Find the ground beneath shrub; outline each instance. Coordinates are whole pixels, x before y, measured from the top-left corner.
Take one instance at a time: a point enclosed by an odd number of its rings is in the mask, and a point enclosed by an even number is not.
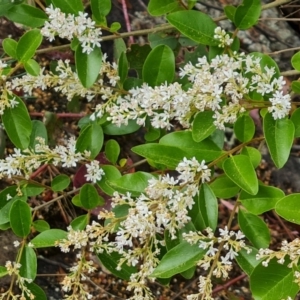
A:
[[[258,51],[267,53],[300,46],[299,29],[298,23],[289,24],[286,20],[278,21],[269,19],[281,17],[285,14],[291,17],[297,17],[296,13],[300,7],[299,1],[293,1],[293,7],[282,9],[273,9],[263,12],[263,17],[268,19],[261,20],[251,31],[240,33],[241,46],[245,52]],[[58,300],[64,297],[60,284],[62,279],[74,262],[74,255],[61,253],[57,248],[38,251],[38,275],[35,282],[44,289],[49,300]],[[264,182],[284,189],[286,193],[300,192],[300,162],[299,155],[300,145],[295,143],[290,159],[284,168],[277,170],[272,163],[267,152],[264,147],[264,158],[257,170],[260,179]],[[96,257],[91,257],[98,267],[97,271],[86,283],[87,288],[95,299],[128,299],[131,295],[126,289],[126,282],[116,278],[104,268]],[[202,271],[198,268],[194,277],[189,281],[177,275],[167,287],[155,282],[148,282],[157,300],[180,299],[186,299],[187,295],[198,292],[198,278]],[[251,299],[247,277],[241,273],[239,267],[234,266],[229,279],[225,282],[215,282],[214,289],[215,299]],[[59,95],[37,91],[34,99],[27,99],[28,108],[34,117],[41,119],[39,113],[48,111],[58,113],[67,112],[67,101]],[[275,213],[269,212],[263,216],[269,225],[272,237],[272,246],[276,248],[283,239],[292,239],[299,236],[300,228],[296,225],[281,221]],[[39,217],[52,222],[51,227],[65,229],[69,219],[82,212],[72,210],[69,199],[62,201],[61,206],[51,205],[45,210],[41,211]],[[137,0],[127,0],[129,16],[133,30],[149,27],[161,22],[163,20],[150,18],[145,11],[147,1]],[[6,260],[14,260],[16,256],[16,250],[12,244],[16,237],[8,231],[0,231],[0,265],[4,265]],[[61,139],[66,136],[75,134],[77,129],[76,124],[77,118],[61,118],[58,123],[54,118],[55,126],[51,129],[53,140]],[[222,14],[221,6],[235,1],[223,0],[221,1],[198,1],[197,9],[208,13],[215,18]],[[19,26],[0,18],[0,42],[8,36],[19,37],[23,31]],[[132,160],[136,159],[129,150],[140,138],[137,133],[119,141],[123,150],[123,157],[132,156]],[[225,225],[229,217],[234,202],[220,200],[219,209],[220,214],[219,221],[220,226]],[[113,12],[109,19],[109,23],[122,20],[124,27],[124,20],[123,9],[119,1],[113,1]],[[281,70],[290,70],[290,57],[294,52],[282,52],[273,57],[279,62]],[[40,57],[46,66],[52,60],[71,56],[71,53],[51,53]],[[9,285],[10,277],[0,278],[0,292],[4,291]],[[89,111],[88,105],[83,102],[78,108],[78,113],[85,113]],[[112,57],[112,44],[105,44],[103,49]],[[53,195],[44,194],[42,198],[35,199],[35,201],[49,201]],[[10,181],[0,181],[1,190],[7,186]],[[144,43],[146,39],[139,39],[134,42]],[[229,27],[228,22],[222,22],[222,26]],[[260,135],[259,127],[256,135]],[[47,175],[43,180],[48,181]],[[62,44],[65,41],[57,41]],[[8,152],[10,151],[8,143]]]

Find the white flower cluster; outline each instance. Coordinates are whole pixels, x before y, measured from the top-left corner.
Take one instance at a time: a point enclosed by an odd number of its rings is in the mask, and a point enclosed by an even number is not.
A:
[[[51,4],[50,7],[46,8],[46,12],[49,17],[49,23],[47,20],[44,25],[44,26],[41,30],[42,35],[46,37],[51,41],[55,40],[55,35],[57,35],[61,38],[65,38],[71,40],[75,37],[78,39],[83,49],[83,53],[90,54],[95,47],[99,47],[101,46],[100,42],[102,33],[100,28],[96,28],[95,23],[92,19],[88,17],[88,14],[80,11],[78,17],[71,14],[66,15],[58,8],[54,8]]]
[[[214,36],[215,39],[219,41],[219,43],[218,47],[225,48],[226,46],[230,46],[233,42],[233,40],[227,32],[226,34],[226,31],[220,27],[216,27],[214,31],[215,35]]]
[[[243,239],[245,237],[241,231],[236,232],[228,230],[227,226],[223,229],[219,228],[219,236],[215,237],[212,228],[206,228],[206,235],[199,232],[191,232],[183,234],[184,239],[191,244],[199,244],[199,248],[207,250],[206,253],[202,259],[198,261],[198,265],[205,270],[208,270],[213,264],[214,268],[211,274],[219,278],[228,278],[228,273],[232,268],[232,262],[241,249],[245,249],[249,254],[252,250],[248,247],[247,247]],[[200,276],[199,292],[199,296],[201,295],[205,297],[204,299],[211,299],[211,279]],[[222,251],[225,251],[225,256],[219,256]],[[218,243],[218,247],[214,246]]]
[[[53,149],[46,145],[44,139],[38,138],[39,143],[36,145],[35,149],[26,149],[22,151],[19,149],[14,148],[14,153],[0,160],[0,178],[6,177],[10,178],[15,175],[25,176],[25,178],[29,178],[31,173],[38,169],[42,164],[51,163],[54,165],[60,165],[67,168],[76,167],[77,163],[83,161],[90,160],[90,154],[87,150],[84,153],[76,152],[76,140],[72,138],[68,140],[67,146],[58,145]],[[101,178],[104,173],[102,169],[100,169],[99,164],[91,162],[87,169],[88,172],[87,179],[93,181],[97,178]]]

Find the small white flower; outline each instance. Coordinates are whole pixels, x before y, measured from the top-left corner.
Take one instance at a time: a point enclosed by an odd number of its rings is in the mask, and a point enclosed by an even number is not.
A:
[[[91,182],[95,183],[98,181],[100,181],[105,174],[103,170],[100,166],[100,165],[99,161],[95,160],[90,163],[91,164],[86,164],[87,173],[85,176],[87,181],[91,181]]]

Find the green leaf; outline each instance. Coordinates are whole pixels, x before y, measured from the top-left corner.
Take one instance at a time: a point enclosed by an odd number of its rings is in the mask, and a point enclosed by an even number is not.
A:
[[[257,300],[277,300],[286,299],[290,296],[293,300],[299,290],[299,286],[294,281],[294,274],[295,270],[287,267],[287,263],[283,264],[278,264],[277,259],[272,259],[266,268],[261,263],[256,267],[251,274],[250,279],[250,287],[252,292],[252,296]]]
[[[157,33],[152,33],[148,35],[148,38],[151,48],[155,48],[157,46],[161,45],[165,45],[169,47],[170,49],[175,50],[178,44],[178,40],[176,36],[163,32],[155,32]]]
[[[38,136],[39,138],[43,138],[45,141],[46,146],[48,143],[48,136],[46,127],[44,123],[38,120],[32,120],[32,131],[30,137],[29,149],[30,148],[34,150],[35,150],[35,146],[38,144],[40,144],[38,140],[37,141]]]
[[[14,95],[14,99],[18,104],[13,108],[6,108],[2,116],[2,120],[6,131],[8,136],[13,143],[16,147],[22,150],[28,148],[32,128],[32,124],[26,107],[22,100],[18,97]]]
[[[59,229],[51,229],[43,231],[34,238],[31,241],[35,248],[42,248],[51,247],[55,246],[56,241],[62,240],[63,239],[67,239],[67,232]]]
[[[37,272],[37,259],[35,251],[31,247],[25,246],[21,254],[20,262],[21,266],[20,271],[20,275],[21,277],[34,280],[36,276]]]
[[[112,139],[110,140],[108,140],[105,145],[105,155],[108,160],[113,164],[116,164],[117,161],[120,153],[120,147],[117,141],[116,141]]]
[[[240,190],[239,186],[238,186],[224,174],[220,176],[219,176],[210,184],[210,188],[211,188],[216,197],[226,199],[234,197]]]
[[[126,194],[124,193],[129,192],[131,193],[133,197],[136,197],[143,193],[145,189],[148,185],[149,180],[154,178],[154,176],[149,173],[143,172],[138,171],[138,172],[127,174],[115,180],[109,182],[110,187],[111,186],[121,193]]]
[[[234,16],[236,12],[236,7],[231,5],[228,5],[224,7],[224,12],[227,17],[230,21],[234,22]]]
[[[199,192],[199,204],[200,212],[204,221],[206,228],[209,227],[215,231],[216,228],[218,223],[218,201],[215,195],[212,190],[208,184],[204,183],[203,185],[202,183]]]
[[[10,38],[5,38],[2,43],[2,46],[6,54],[16,59],[17,58],[16,49],[18,44],[17,41],[14,40]]]
[[[253,214],[254,214],[258,215],[268,211],[274,209],[277,202],[285,196],[284,192],[280,189],[274,187],[263,185],[259,185],[259,189],[257,194],[255,195],[251,195],[247,193],[244,191],[241,192],[240,197],[242,204],[247,210]]]
[[[29,235],[31,227],[31,210],[28,204],[25,202],[21,200],[16,200],[18,201],[14,201],[10,209],[9,218],[10,216],[10,224],[13,231],[17,236],[24,238]]]
[[[123,176],[121,174],[120,172],[116,167],[108,165],[103,165],[102,168],[105,174],[101,179],[100,181],[97,181],[98,186],[100,187],[102,191],[111,196],[112,196],[115,190],[109,184],[109,182],[111,182]]]
[[[194,245],[190,245],[188,242],[184,241],[173,248],[165,254],[158,265],[150,276],[153,277],[164,278],[168,278],[174,275],[185,271],[196,265],[199,260],[203,257],[206,251],[205,249],[201,249],[198,244]]]
[[[300,108],[297,108],[293,113],[291,117],[291,121],[293,122],[295,128],[294,137],[295,138],[300,137]]]
[[[253,137],[255,132],[255,125],[253,119],[248,115],[241,115],[237,120],[234,125],[234,132],[238,140],[239,140],[242,142],[246,142],[250,141]]]
[[[245,155],[238,155],[227,158],[222,165],[226,175],[237,185],[251,195],[255,195],[258,191],[258,182],[256,174],[253,166],[251,162],[249,157]]]
[[[300,71],[300,51],[296,53],[292,56],[291,63],[292,65],[295,70]]]
[[[6,267],[0,266],[0,278],[5,276],[8,275],[8,271],[7,271]],[[1,5],[0,7],[1,9]]]
[[[136,70],[139,78],[143,77],[142,76],[142,72],[144,63],[148,55],[151,51],[151,48],[149,44],[144,44],[146,45],[141,46],[137,44],[133,44],[130,49],[130,50],[127,54],[127,58],[131,69],[132,69]]]
[[[193,40],[201,44],[212,46],[218,46],[218,41],[214,39],[214,35],[215,35],[214,31],[217,26],[210,16],[204,13],[198,11],[192,10],[187,11],[180,11],[172,13],[167,16],[167,19],[171,25],[172,25],[183,34]]]
[[[72,202],[75,206],[79,207],[83,207],[83,206],[80,200],[79,194],[75,195],[72,199]]]
[[[234,23],[237,28],[243,30],[247,29],[251,27],[257,23],[261,12],[261,1],[259,0],[243,0],[243,3],[237,7],[235,11],[234,18]]]
[[[242,249],[238,252],[238,256],[235,256],[235,259],[242,270],[243,270],[249,277],[257,265],[259,265],[260,262],[261,261],[256,259],[256,255],[258,254],[258,250],[255,248],[247,245],[252,251],[249,253],[248,254],[246,249]]]
[[[193,121],[192,134],[192,136],[195,142],[199,142],[203,140],[209,136],[216,130],[216,126],[214,125],[214,121],[213,117],[214,113],[213,111],[202,111],[204,112],[199,112],[195,117]]]
[[[105,251],[101,252],[103,253],[98,254],[98,257],[101,262],[107,270],[108,270],[114,275],[124,280],[125,280],[129,281],[130,279],[131,274],[136,273],[137,271],[136,267],[130,266],[124,263],[121,267],[121,270],[117,270],[118,263],[119,261],[122,257],[123,256],[116,252],[113,252],[109,254]]]
[[[34,56],[35,52],[38,48],[40,45],[42,41],[42,35],[38,29],[33,29],[31,30],[26,32],[20,39],[17,45],[16,52],[17,59],[21,62],[25,63],[26,62]]]
[[[83,53],[83,48],[80,44],[76,49],[75,56],[76,68],[78,76],[82,84],[85,88],[89,88],[94,84],[97,79],[98,78],[102,63],[102,53],[100,48],[99,47],[95,47],[92,52],[91,51],[88,55],[87,53]]]
[[[284,197],[279,200],[276,204],[275,209],[277,214],[288,221],[296,224],[300,224],[300,195],[299,193],[295,193]]]
[[[24,186],[22,186],[22,192],[26,194],[28,197],[40,195],[45,189],[46,188],[40,185],[42,184],[29,183],[25,182]]]
[[[114,54],[114,60],[117,61],[118,61],[122,53],[127,51],[127,47],[123,39],[121,38],[117,38],[119,39],[115,39],[114,42],[113,50]]]
[[[31,5],[23,4],[19,4],[21,5],[15,5],[9,9],[5,15],[10,21],[34,28],[43,26],[45,22],[48,18],[47,14],[45,13],[41,10]]]
[[[60,174],[53,179],[51,183],[51,187],[53,191],[57,192],[65,190],[69,185],[70,183],[70,177],[64,174]]]
[[[24,63],[24,66],[27,73],[33,76],[38,76],[40,73],[40,66],[37,61],[34,60],[34,59],[30,59]]]
[[[288,159],[293,142],[294,138],[294,133],[295,129],[292,121],[286,118],[274,120],[271,113],[267,113],[264,118],[263,126],[266,142],[271,156],[273,161],[277,168],[282,168]]]
[[[82,153],[85,151],[90,151],[91,153],[90,157],[93,159],[98,155],[103,145],[103,141],[104,137],[103,134],[102,127],[96,123],[91,123],[93,124],[88,125],[81,131],[76,143],[76,150]]]
[[[270,234],[269,230],[267,226],[263,220],[257,216],[246,211],[242,209],[239,209],[238,216],[238,220],[241,230],[254,246],[259,249],[262,248],[268,248],[268,247],[270,243]]]
[[[75,230],[84,230],[86,227],[88,223],[88,215],[82,215],[80,216],[79,216],[75,218],[74,218],[70,224],[74,231]]]
[[[101,22],[103,18],[104,17],[109,14],[109,13],[111,9],[111,0],[91,0],[91,3],[90,1],[93,16],[97,21]]]
[[[258,167],[261,161],[261,153],[258,149],[251,147],[244,147],[241,152],[241,154],[245,155],[249,157],[252,164],[254,168]]]
[[[178,1],[176,0],[164,0],[163,2],[160,0],[150,0],[149,4],[148,5],[148,9],[149,13],[153,16],[158,16],[169,13],[170,12],[179,7]]]
[[[50,229],[50,226],[46,221],[42,220],[37,220],[33,222],[32,225],[36,231],[41,232],[45,231]]]
[[[269,56],[260,52],[252,52],[249,54],[252,59],[260,58],[260,63],[259,63],[262,70],[266,69],[264,68],[266,67],[270,68],[274,67],[275,75],[274,75],[277,79],[280,75],[280,71],[278,66],[276,62]],[[249,74],[252,76],[250,72]],[[260,99],[262,98],[258,98],[258,100]]]
[[[175,73],[175,57],[173,51],[169,47],[164,45],[160,45],[151,50],[145,61],[142,72],[143,76],[143,80],[153,87],[159,85],[166,83],[170,83],[173,81]]]
[[[300,94],[300,82],[298,81],[292,81],[291,86],[292,91],[296,94]]]
[[[127,58],[125,52],[122,52],[119,58],[118,63],[118,73],[120,78],[120,82],[123,83],[127,77],[128,71],[128,63]]]
[[[186,157],[189,158],[195,157],[199,161],[205,160],[206,162],[211,161],[219,157],[222,153],[220,148],[210,139],[206,139],[200,142],[195,142],[192,135],[191,131],[178,131],[167,134],[160,139],[159,144],[164,145],[176,147],[183,151],[187,153]]]
[[[60,8],[61,11],[65,13],[73,14],[74,15],[78,15],[79,13],[84,11],[84,7],[82,1],[80,0],[51,0],[54,6]]]
[[[25,284],[26,286],[35,297],[35,299],[43,300],[47,300],[47,298],[45,293],[39,286],[32,282],[31,283],[27,283]],[[31,300],[26,294],[25,295],[26,300]]]
[[[108,135],[123,135],[132,133],[137,131],[141,126],[137,124],[135,120],[129,120],[128,123],[128,125],[123,125],[119,126],[114,124],[108,124],[103,126],[103,132]]]
[[[81,187],[79,195],[82,206],[86,209],[93,209],[98,206],[100,206],[104,204],[104,202],[103,198],[99,196],[97,189],[92,184],[86,183]]]
[[[133,147],[131,150],[135,153],[141,156],[154,161],[156,163],[166,166],[171,169],[175,169],[179,163],[183,158],[187,156],[187,153],[179,148],[172,146],[162,145],[154,143],[149,143],[147,144],[141,145]]]

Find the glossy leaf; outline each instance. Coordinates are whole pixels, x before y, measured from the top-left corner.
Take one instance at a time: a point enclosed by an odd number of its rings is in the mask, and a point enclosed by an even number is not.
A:
[[[165,45],[169,47],[170,49],[175,50],[178,44],[178,40],[176,36],[163,32],[155,32],[157,33],[152,33],[148,35],[148,38],[151,48],[155,48],[157,46],[161,45]]]
[[[297,108],[293,113],[291,117],[291,120],[294,124],[295,129],[294,136],[295,138],[300,137],[300,108]]]
[[[11,57],[16,59],[17,57],[16,50],[18,42],[13,39],[9,38],[5,38],[2,43],[2,45],[3,49],[8,56],[12,56]]]
[[[202,111],[204,112],[199,112],[195,117],[193,121],[192,134],[192,136],[195,142],[199,142],[203,140],[209,136],[216,130],[216,126],[214,125],[214,121],[213,117],[214,113],[213,111]]]
[[[206,162],[211,161],[217,158],[221,155],[221,151],[219,147],[210,139],[206,139],[200,142],[195,142],[190,131],[178,131],[167,134],[160,139],[159,144],[177,147],[188,154],[185,156],[188,158],[196,157],[200,161],[205,160]]]
[[[67,239],[67,232],[59,229],[50,229],[42,232],[32,239],[31,242],[34,246],[36,248],[40,248],[51,247],[55,246],[56,241],[62,240],[63,239]]]
[[[31,131],[29,147],[34,150],[36,145],[40,143],[39,142],[37,139],[38,138],[43,138],[45,142],[46,146],[48,143],[48,137],[47,130],[44,123],[38,120],[32,120],[32,131]]]
[[[210,187],[215,195],[217,196],[215,197],[226,199],[233,197],[238,194],[239,190],[240,192],[240,187],[238,186],[224,174],[222,175],[217,177],[210,185]]]
[[[241,154],[245,155],[249,157],[252,164],[254,168],[258,167],[261,161],[262,156],[260,151],[258,149],[251,147],[244,147],[241,152]]]
[[[37,220],[33,222],[32,225],[35,230],[39,232],[42,232],[50,229],[50,225],[44,220]]]
[[[37,259],[36,254],[32,247],[25,246],[21,254],[20,262],[21,266],[20,271],[20,276],[22,276],[24,278],[30,279],[34,280],[36,276],[37,272]]]
[[[103,145],[103,139],[104,139],[102,127],[96,123],[91,123],[93,124],[88,125],[81,131],[76,143],[76,150],[83,153],[86,150],[91,152],[91,158],[94,159],[99,153]]]
[[[300,71],[300,51],[296,53],[292,56],[291,63],[292,65],[295,70]]]
[[[166,166],[171,169],[175,169],[180,161],[185,157],[187,156],[187,153],[179,148],[172,146],[162,145],[154,143],[148,143],[150,144],[146,144],[133,147],[131,150],[135,153],[141,156],[154,161],[156,163]]]
[[[204,221],[206,228],[209,227],[214,231],[216,229],[218,222],[218,201],[215,195],[212,190],[208,184],[204,183],[203,185],[202,183],[199,192],[199,204],[200,212]]]
[[[88,54],[87,53],[83,53],[83,49],[81,45],[80,45],[76,48],[75,57],[77,74],[82,84],[85,88],[89,88],[94,84],[97,79],[98,78],[102,63],[102,53],[100,48],[98,47],[94,47],[93,51]]]
[[[7,267],[1,266],[0,267],[0,278],[6,276],[8,273],[7,269],[5,268]]]
[[[249,157],[245,155],[237,155],[228,158],[224,161],[223,166],[226,175],[237,185],[248,193],[254,195],[258,192],[258,182],[256,174],[252,164]]]
[[[31,59],[27,60],[24,64],[24,67],[27,73],[33,76],[38,76],[40,73],[40,64],[39,66],[38,62],[33,59]]]
[[[243,30],[247,29],[251,27],[257,23],[260,15],[261,9],[261,1],[259,0],[243,0],[242,4],[239,5],[236,10],[234,16],[234,23],[237,28]]]
[[[108,160],[113,164],[116,164],[117,161],[120,153],[120,147],[117,141],[116,141],[112,139],[110,140],[108,140],[105,145],[105,155]]]
[[[259,189],[257,194],[255,195],[251,195],[249,194],[244,191],[241,192],[240,197],[242,204],[247,210],[253,214],[254,214],[258,215],[268,211],[274,209],[277,202],[285,196],[284,192],[280,189],[270,186],[263,185],[259,185]]]
[[[276,213],[282,217],[283,218],[293,223],[300,224],[300,194],[298,193],[294,193],[296,194],[291,194],[282,198],[277,202],[275,207]]]
[[[293,300],[300,288],[294,281],[294,274],[295,270],[287,267],[287,263],[283,264],[278,264],[277,259],[272,259],[269,263],[267,267],[260,264],[255,268],[251,274],[250,279],[250,286],[254,299],[263,300],[277,300],[286,299],[290,296]]]
[[[79,13],[84,11],[84,7],[82,1],[80,0],[51,0],[54,6],[60,8],[61,11],[68,14],[78,15]]]
[[[173,248],[165,254],[158,265],[150,276],[153,277],[164,278],[168,278],[174,275],[185,271],[196,265],[199,260],[203,257],[206,252],[206,250],[199,248],[199,244],[191,245],[185,241],[184,241]]]
[[[128,123],[128,125],[123,125],[119,126],[114,124],[111,124],[103,125],[103,132],[108,135],[123,135],[132,133],[137,131],[141,126],[137,124],[135,120],[129,120]]]
[[[251,274],[257,265],[258,266],[261,260],[257,260],[256,257],[258,250],[255,248],[247,245],[251,250],[250,254],[249,252],[248,254],[246,249],[241,249],[238,253],[238,254],[235,258],[235,259],[242,270],[249,276],[251,275]]]
[[[294,133],[295,129],[292,121],[286,118],[274,120],[271,113],[267,113],[264,118],[263,126],[266,142],[271,156],[273,161],[277,168],[282,168],[288,159],[293,142],[294,138]]]
[[[160,0],[150,0],[148,5],[148,9],[149,13],[153,16],[158,16],[169,13],[170,12],[179,7],[178,1],[176,0],[164,0],[163,2]]]
[[[115,180],[109,182],[110,187],[111,186],[121,193],[126,193],[127,191],[131,193],[133,197],[139,196],[142,192],[143,194],[145,189],[148,185],[149,180],[155,178],[150,173],[142,172],[139,171],[134,173],[124,175],[121,177]]]
[[[291,86],[292,91],[296,94],[300,94],[300,82],[295,80],[296,81],[292,81]]]
[[[105,251],[101,252],[103,253],[98,254],[98,257],[101,262],[107,270],[108,270],[114,275],[124,280],[125,280],[129,281],[130,279],[131,274],[136,273],[137,271],[136,267],[130,266],[129,266],[125,263],[121,266],[121,270],[117,270],[118,263],[122,256],[118,253],[117,252],[113,252],[109,254]]]
[[[35,299],[43,300],[47,300],[47,298],[45,292],[36,284],[32,282],[31,283],[27,283],[25,284],[26,286],[35,297]],[[26,300],[31,300],[26,294],[25,295]]]
[[[230,21],[234,22],[234,16],[236,11],[236,7],[231,5],[228,5],[224,7],[224,12],[227,17]]]
[[[219,42],[213,38],[215,34],[214,31],[217,26],[210,16],[204,13],[198,11],[192,10],[186,11],[180,11],[172,13],[167,16],[167,19],[171,25],[172,25],[183,34],[193,40],[201,44],[212,46],[217,46]]]
[[[15,5],[8,10],[5,15],[10,21],[34,28],[35,27],[39,27],[43,26],[45,22],[48,18],[47,14],[45,13],[41,10],[31,5],[23,4],[18,4],[20,5]]]
[[[18,201],[14,201],[10,209],[9,217],[10,219],[10,224],[14,234],[20,237],[24,238],[29,235],[31,227],[31,210],[28,204],[25,202],[21,200],[16,200]]]
[[[261,218],[242,209],[239,209],[238,216],[238,220],[241,230],[254,246],[259,249],[262,248],[268,248],[268,247],[270,243],[270,233],[268,228],[266,224]]]
[[[147,57],[144,64],[142,73],[143,75],[143,80],[147,83],[152,87],[166,83],[170,83],[173,81],[175,73],[175,57],[173,52],[168,46],[160,45],[151,50],[151,51]]]
[[[40,195],[45,189],[41,184],[31,183],[27,183],[27,181],[23,187],[22,185],[22,192],[26,194],[28,197]]]
[[[127,58],[131,69],[137,70],[136,71],[137,73],[139,78],[143,77],[142,76],[142,72],[144,63],[148,55],[151,51],[151,49],[150,45],[147,44],[142,46],[135,44],[134,43],[131,47],[130,51],[127,54]]]
[[[103,18],[107,15],[108,15],[111,9],[111,0],[91,0],[91,6],[93,17],[98,21],[102,21]]]
[[[128,72],[128,63],[127,58],[125,52],[122,52],[119,58],[118,65],[118,73],[120,78],[120,82],[123,83],[125,80],[127,76]]]
[[[81,187],[79,195],[81,204],[82,204],[83,208],[88,209],[93,209],[98,206],[100,206],[104,204],[104,202],[103,198],[99,196],[97,189],[92,184],[86,183]]]
[[[16,52],[17,59],[21,62],[25,63],[26,62],[34,56],[35,52],[38,48],[40,45],[42,41],[42,35],[38,29],[32,29],[34,30],[27,31],[20,39],[17,45]]]
[[[70,177],[64,174],[61,174],[52,179],[51,186],[51,187],[53,191],[57,192],[65,190],[69,185],[70,183]]]
[[[250,141],[253,137],[255,132],[255,125],[253,119],[248,115],[242,115],[242,116],[238,118],[234,125],[234,132],[237,138],[238,139],[242,142],[246,142]]]
[[[111,196],[112,196],[115,190],[115,189],[110,186],[109,183],[115,180],[116,180],[122,176],[120,172],[116,167],[108,165],[103,165],[102,168],[105,174],[100,181],[97,182],[98,186],[100,187],[102,191]]]
[[[70,224],[74,231],[75,230],[84,230],[86,227],[88,223],[88,215],[82,215],[77,217],[72,220],[71,224]]]
[[[2,120],[7,134],[10,139],[16,147],[22,150],[28,148],[32,128],[32,124],[26,107],[22,100],[18,97],[14,95],[14,99],[18,104],[13,108],[6,108],[2,116]]]

